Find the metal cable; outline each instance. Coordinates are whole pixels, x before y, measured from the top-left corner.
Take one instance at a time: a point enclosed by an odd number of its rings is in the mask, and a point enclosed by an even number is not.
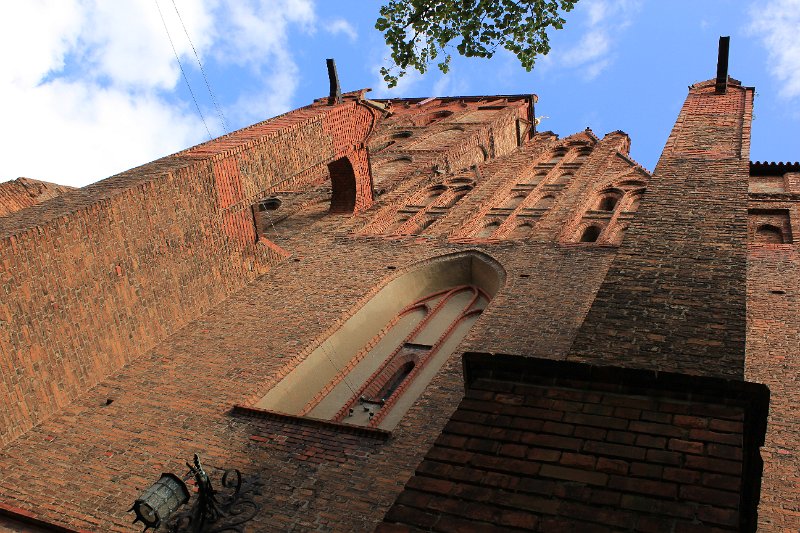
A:
[[[229,133],[226,120],[219,106],[216,98],[212,90],[204,69],[198,54],[189,35],[188,31],[184,23],[174,0],[171,0],[179,20],[182,26],[198,63],[204,81],[213,103],[221,122],[222,127],[225,133]]]
[[[209,136],[209,140],[213,140],[213,137],[209,129],[198,103],[192,90],[191,86],[181,63],[176,49],[169,33],[164,17],[157,0],[154,0],[168,38],[182,74],[199,115]]]

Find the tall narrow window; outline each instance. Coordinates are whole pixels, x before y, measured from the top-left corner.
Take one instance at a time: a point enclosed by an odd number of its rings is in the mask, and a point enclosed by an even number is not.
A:
[[[356,181],[354,171],[352,165],[347,157],[344,157],[334,161],[328,165],[332,183],[332,193],[330,211],[332,213],[352,213],[355,207],[356,191]]]
[[[313,350],[257,403],[256,407],[297,415],[338,421],[349,424],[390,429],[395,426],[458,346],[499,288],[504,278],[503,268],[483,253],[467,252],[436,258],[390,281],[335,332]]]
[[[357,425],[372,426],[379,424],[386,416],[403,391],[413,384],[415,378],[443,347],[448,354],[457,342],[466,332],[488,303],[489,297],[479,288],[471,284],[437,292],[412,303],[397,316],[402,318],[406,313],[423,311],[424,317],[415,326],[397,345],[361,386],[354,390],[348,400],[333,417],[336,421],[342,421]],[[307,406],[308,415],[329,414],[322,398],[317,404]],[[457,338],[448,343],[449,337],[455,334]]]

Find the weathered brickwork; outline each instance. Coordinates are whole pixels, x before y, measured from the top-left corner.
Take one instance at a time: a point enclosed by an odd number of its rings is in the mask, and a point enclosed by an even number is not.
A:
[[[18,179],[0,184],[0,217],[6,216],[22,209],[38,204],[74,189],[73,187],[63,186],[52,183],[26,178],[18,178]]]
[[[0,369],[0,403],[7,407],[0,411],[0,443],[6,443],[62,407],[109,374],[135,358],[263,272],[282,256],[273,248],[257,241],[251,205],[270,188],[294,186],[327,178],[327,164],[337,158],[351,157],[360,195],[355,203],[358,210],[367,207],[372,197],[364,142],[376,119],[376,113],[352,97],[338,107],[310,106],[124,173],[0,219],[0,277],[4,292],[0,307]]]
[[[571,350],[571,359],[633,367],[742,378],[744,374],[747,186],[749,147],[749,128],[752,112],[753,90],[732,82],[726,94],[715,94],[713,81],[692,86],[640,206],[641,215],[630,223],[628,234]]]
[[[519,354],[553,360],[586,359],[593,363],[743,378],[747,238],[800,235],[794,198],[786,196],[800,184],[796,170],[751,182],[751,204],[747,205],[747,165],[752,91],[731,82],[727,95],[713,96],[707,83],[694,85],[654,177],[629,158],[629,136],[617,130],[601,137],[588,130],[564,138],[532,130],[534,96],[413,99],[374,103],[353,92],[337,107],[322,101],[1,218],[0,406],[0,480],[0,515],[27,515],[76,531],[132,531],[129,504],[164,471],[184,473],[184,462],[197,451],[211,469],[234,467],[260,476],[266,485],[254,531],[372,531],[385,517],[431,447],[461,436],[448,421],[465,395],[460,356],[467,351]],[[252,407],[392,281],[433,259],[466,252],[483,253],[503,271],[503,283],[463,341],[391,432],[343,429],[335,424],[267,413]],[[582,439],[610,446],[593,449],[593,466],[556,462],[585,459],[559,449],[557,460],[537,459],[552,472],[590,471],[622,485],[626,475],[651,488],[664,483],[691,502],[693,515],[649,517],[651,497],[630,486],[604,486],[629,504],[620,516],[654,529],[666,523],[692,530],[694,519],[725,529],[735,520],[728,481],[691,457],[700,456],[715,468],[729,465],[717,433],[737,434],[736,414],[693,421],[689,412],[670,412],[671,421],[635,419],[639,425],[601,438],[588,426]],[[791,412],[795,390],[786,378],[798,335],[794,244],[762,243],[749,247],[747,377],[787,392],[777,400],[768,432],[760,519],[765,530],[797,529],[800,519],[790,494],[797,494],[797,427]],[[613,456],[633,434],[634,446],[680,456],[682,467]],[[576,491],[550,519],[586,509],[586,491]],[[531,517],[509,513],[496,527],[528,527]],[[664,424],[682,433],[671,436],[640,430],[644,422]],[[443,494],[412,487],[427,504],[444,505]],[[255,204],[278,197],[281,207],[259,212]],[[595,469],[602,459],[609,469],[626,462],[625,473]],[[524,435],[569,437],[549,428]],[[669,467],[693,478],[666,479]],[[584,521],[599,528],[607,514]],[[633,412],[617,405],[621,420]],[[586,415],[599,406],[586,400]],[[437,458],[450,469],[457,460]]]

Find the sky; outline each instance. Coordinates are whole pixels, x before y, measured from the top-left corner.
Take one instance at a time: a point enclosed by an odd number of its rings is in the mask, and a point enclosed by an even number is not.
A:
[[[543,118],[539,128],[565,136],[589,127],[598,135],[621,129],[632,137],[631,157],[652,171],[691,83],[715,77],[719,35],[731,35],[730,75],[756,90],[751,160],[800,161],[800,0],[579,0],[562,30],[550,31],[551,53],[538,59],[534,70],[526,73],[514,55],[502,50],[489,60],[454,57],[450,73],[444,76],[434,67],[424,75],[412,74],[388,91],[378,72],[390,57],[382,36],[374,27],[381,0],[28,0],[5,3],[0,21],[0,141],[0,182],[23,176],[73,186],[83,186],[228,132],[310,103],[328,92],[325,58],[335,57],[343,91],[372,87],[371,98],[534,93],[540,98],[535,113]]]

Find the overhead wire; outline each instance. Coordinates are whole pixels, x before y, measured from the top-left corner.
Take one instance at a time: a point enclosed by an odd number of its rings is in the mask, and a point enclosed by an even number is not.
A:
[[[190,84],[187,76],[179,58],[178,54],[170,34],[162,12],[159,5],[158,0],[154,0],[158,11],[166,32],[167,36],[172,48],[177,62],[198,113],[209,136],[209,140],[213,140],[213,137],[207,124]]]
[[[221,122],[222,127],[225,133],[229,133],[227,122],[215,96],[212,90],[203,66],[198,53],[193,43],[175,2],[175,0],[171,0],[176,13],[195,56],[201,73],[210,96]]]
[[[227,122],[215,96],[209,82],[198,53],[193,43],[174,0],[172,0],[173,6],[195,56],[206,86],[225,133],[229,133]],[[190,84],[182,65],[173,42],[170,35],[164,18],[157,0],[154,0],[169,40],[185,81],[198,111],[210,138],[213,138],[201,111]],[[340,374],[340,369],[334,362],[329,351],[325,348],[325,343],[321,343],[320,348],[336,371]],[[349,381],[346,374],[343,374],[342,380],[354,396],[358,394]],[[273,228],[277,236],[278,232],[271,215],[267,209],[267,215]]]

